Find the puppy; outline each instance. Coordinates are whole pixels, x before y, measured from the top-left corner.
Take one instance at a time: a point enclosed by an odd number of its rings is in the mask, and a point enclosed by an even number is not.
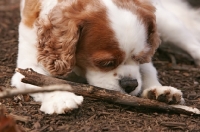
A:
[[[146,0],[21,0],[21,21],[19,25],[19,47],[17,63],[17,67],[24,68],[30,68],[42,74],[55,77],[66,76],[73,71],[78,75],[85,77],[89,84],[111,90],[114,90],[136,96],[140,94],[141,97],[146,98],[153,99],[171,104],[183,104],[182,92],[174,87],[167,86],[163,86],[158,82],[156,70],[152,64],[151,59],[160,43],[160,38],[159,33],[161,33],[161,37],[171,41],[187,51],[196,61],[199,65],[200,53],[196,51],[199,49],[199,42],[190,27],[186,27],[182,21],[171,12],[163,6],[162,2],[165,4],[174,4],[173,0]],[[47,114],[51,114],[55,113],[60,114],[76,108],[83,102],[83,97],[75,95],[74,93],[57,91],[49,93],[33,94],[34,99],[41,102],[41,106],[40,110]],[[31,88],[38,88],[38,87],[23,83],[19,80],[24,77],[18,73],[15,73],[12,78],[12,85],[20,89]],[[183,5],[181,0],[176,0],[179,2]]]

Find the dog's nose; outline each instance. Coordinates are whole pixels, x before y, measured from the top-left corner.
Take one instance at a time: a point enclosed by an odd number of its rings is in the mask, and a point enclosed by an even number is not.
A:
[[[138,83],[136,79],[129,78],[125,77],[127,78],[123,78],[120,80],[119,81],[120,86],[124,89],[126,93],[129,93],[135,90],[135,89],[138,85]]]

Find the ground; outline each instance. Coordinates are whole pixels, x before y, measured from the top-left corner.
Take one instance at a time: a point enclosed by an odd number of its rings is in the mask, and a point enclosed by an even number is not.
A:
[[[147,109],[135,108],[129,106],[119,105],[90,98],[85,98],[83,105],[78,109],[66,114],[60,115],[46,115],[39,110],[40,104],[33,101],[28,95],[24,96],[19,95],[14,97],[0,100],[0,107],[4,107],[6,110],[5,114],[14,118],[19,126],[25,131],[30,132],[62,132],[66,131],[75,132],[84,132],[117,131],[124,131],[128,132],[137,131],[137,132],[144,131],[160,132],[161,131],[189,131],[196,132],[200,131],[200,117],[194,116],[190,116]],[[153,59],[154,64],[158,70],[159,79],[162,84],[177,87],[183,91],[185,100],[187,105],[199,108],[200,110],[200,87],[199,83],[200,79],[200,71],[188,57],[185,57],[185,54],[175,52],[170,48],[166,49],[159,49]],[[10,83],[10,79],[14,71],[16,64],[18,36],[18,24],[20,19],[19,12],[18,0],[1,0],[0,3],[0,91],[7,89],[11,89]],[[186,68],[180,68],[180,66],[184,66]]]

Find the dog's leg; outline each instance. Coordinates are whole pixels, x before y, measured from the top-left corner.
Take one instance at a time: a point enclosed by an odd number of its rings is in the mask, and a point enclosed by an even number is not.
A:
[[[30,28],[25,25],[24,25],[22,21],[19,26],[19,45],[18,52],[17,67],[22,68],[31,68],[39,73],[46,75],[49,75],[37,61],[37,47],[36,49],[37,39],[36,31],[34,28]],[[41,102],[41,106],[40,110],[48,114],[52,114],[54,113],[61,114],[78,107],[82,103],[83,99],[83,97],[82,96],[78,96],[73,93],[67,92],[61,92],[57,91],[57,92],[34,94],[30,95],[35,99],[33,100]],[[41,88],[39,87],[27,84],[21,82],[22,77],[24,76],[19,73],[15,73],[12,78],[12,82],[11,80],[12,85],[19,89],[37,88]]]
[[[172,11],[176,11],[176,9],[168,10],[163,6],[161,2],[158,1],[153,4],[156,6],[156,7],[157,27],[162,39],[165,41],[167,41],[175,45],[189,53],[193,58],[195,60],[196,64],[200,66],[200,51],[199,53],[200,47],[200,43],[196,37],[186,26],[183,21],[182,21],[177,17],[173,13]],[[185,17],[187,17],[187,14],[186,16],[182,15]],[[189,20],[190,18],[185,18]],[[177,6],[179,6],[178,4]]]
[[[41,64],[39,64],[37,59],[38,55],[37,48],[37,39],[38,41],[37,34],[37,30],[33,23],[29,23],[33,21],[34,16],[37,16],[38,11],[40,8],[40,3],[36,3],[41,1],[27,0],[22,0],[21,3],[21,21],[19,25],[19,41],[18,50],[17,67],[22,68],[31,68],[35,71],[42,74],[46,75],[50,75],[44,68]],[[46,93],[34,94],[30,95],[34,98],[35,101],[39,101],[41,102],[41,106],[40,110],[48,114],[52,114],[55,113],[60,114],[78,107],[82,102],[83,101],[83,97],[82,96],[78,96],[73,93],[67,92],[63,92],[55,91],[57,92]],[[19,89],[26,89],[41,88],[39,87],[27,84],[21,82],[22,77],[24,76],[19,73],[15,73],[13,76],[11,81],[12,85]],[[56,4],[55,1],[51,1],[51,6],[49,5],[47,6],[53,8],[53,4]]]
[[[142,83],[142,91],[143,89],[141,96],[144,98],[152,99],[171,104],[182,104],[184,103],[184,99],[182,97],[182,92],[179,90],[173,87],[169,86],[162,86],[159,82],[157,76],[157,72],[155,68],[152,64],[153,63],[145,63],[147,64],[143,64],[140,66],[140,70],[142,77],[143,82]]]

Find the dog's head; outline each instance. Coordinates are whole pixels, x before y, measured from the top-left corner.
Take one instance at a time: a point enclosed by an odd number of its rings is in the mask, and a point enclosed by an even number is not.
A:
[[[104,88],[116,90],[133,94],[137,94],[141,87],[141,78],[139,65],[145,63],[150,62],[152,57],[160,42],[156,27],[155,14],[154,16],[155,8],[146,0],[94,0],[96,1],[90,0],[60,0],[58,4],[51,11],[46,18],[40,18],[37,23],[38,29],[38,60],[52,75],[59,76],[64,76],[73,70],[76,66],[84,75],[90,84]]]

